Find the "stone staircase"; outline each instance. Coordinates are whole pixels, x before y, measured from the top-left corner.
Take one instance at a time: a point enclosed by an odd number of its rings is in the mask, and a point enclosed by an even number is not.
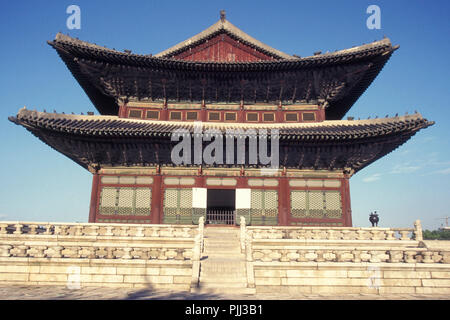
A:
[[[206,227],[204,233],[204,249],[201,260],[200,267],[199,287],[191,291],[198,293],[222,293],[245,294],[251,294],[255,293],[255,288],[247,288],[246,266],[245,255],[240,252],[240,229],[231,227]]]

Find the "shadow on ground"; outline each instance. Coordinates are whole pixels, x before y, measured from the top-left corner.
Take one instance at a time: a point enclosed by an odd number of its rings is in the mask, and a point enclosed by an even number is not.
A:
[[[128,297],[125,297],[126,300],[140,300],[144,299],[159,300],[216,300],[229,299],[229,297],[226,297],[219,294],[213,293],[199,293],[183,292],[179,291],[175,292],[163,292],[149,288],[150,289],[144,289],[134,292],[128,293]]]

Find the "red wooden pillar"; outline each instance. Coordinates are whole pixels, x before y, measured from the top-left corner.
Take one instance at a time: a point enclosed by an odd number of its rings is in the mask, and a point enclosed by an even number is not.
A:
[[[290,225],[289,224],[289,214],[290,212],[289,195],[288,178],[284,176],[279,179],[279,186],[278,190],[279,198],[279,225],[284,226]]]
[[[163,108],[162,110],[161,108],[160,115],[160,119],[158,120],[168,120],[169,116],[169,113],[167,108]]]
[[[350,177],[346,176],[342,179],[343,186],[342,191],[343,206],[344,222],[344,226],[347,227],[351,227],[352,225],[352,213],[351,208],[350,193],[349,182],[349,178]]]
[[[207,111],[203,106],[202,109],[200,111],[200,121],[205,122],[207,121]]]
[[[89,218],[89,223],[93,223],[96,222],[97,207],[98,203],[99,193],[99,186],[100,176],[98,173],[94,173],[93,176],[92,188],[91,193],[90,205]]]
[[[162,223],[162,209],[161,211],[162,203],[161,205],[162,198],[162,194],[163,190],[161,189],[162,181],[162,176],[160,175],[156,175],[152,178],[154,178],[153,183],[152,196],[151,211],[151,215],[150,219],[152,224],[158,224]]]

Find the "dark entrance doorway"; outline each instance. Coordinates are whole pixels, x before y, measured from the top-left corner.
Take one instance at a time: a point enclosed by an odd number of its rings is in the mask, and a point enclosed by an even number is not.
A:
[[[235,225],[235,189],[207,189],[207,207],[206,224],[218,224]]]

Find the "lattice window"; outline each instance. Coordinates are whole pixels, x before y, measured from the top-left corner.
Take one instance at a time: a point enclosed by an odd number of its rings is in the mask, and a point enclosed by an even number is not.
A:
[[[307,192],[298,190],[300,191],[294,190],[296,191],[291,191],[291,212],[292,216],[297,217],[306,217],[307,215]]]
[[[340,192],[326,192],[325,195],[326,212],[326,216],[330,218],[338,218],[342,217],[342,205],[341,196]]]
[[[188,223],[190,220],[192,224],[192,189],[176,189],[170,188],[165,190],[164,197],[164,219],[165,223]]]
[[[151,189],[147,188],[139,188],[135,190],[135,215],[147,215],[150,213],[151,203]]]
[[[104,187],[101,192],[100,198],[99,213],[99,214],[104,215],[113,215],[116,213],[117,199],[117,188],[108,187]]]
[[[174,216],[177,214],[178,202],[178,190],[176,189],[166,189],[165,191],[164,204],[164,214],[167,215]]]
[[[103,187],[100,196],[99,215],[122,215],[126,216],[135,215],[150,215],[151,211],[151,189],[149,188],[112,187]]]
[[[254,211],[256,213],[254,214],[259,214],[259,211],[262,211],[263,207],[262,200],[263,194],[263,190],[252,190],[251,193],[251,202],[252,216]]]
[[[264,194],[264,205],[265,215],[267,216],[276,217],[278,213],[278,193],[275,191],[265,191]]]
[[[342,217],[342,205],[340,192],[336,191],[315,191],[293,190],[291,192],[291,215],[296,218],[304,218],[308,217],[315,218],[338,218]]]
[[[267,224],[272,225],[277,224],[278,210],[278,192],[274,190],[257,190],[253,189],[251,192],[251,214],[252,224]]]
[[[324,193],[320,191],[310,191],[308,192],[309,202],[309,216],[315,218],[322,218],[324,214]]]
[[[180,215],[186,215],[190,216],[192,213],[192,189],[180,189],[179,192],[179,205]]]
[[[118,188],[118,203],[117,214],[120,215],[132,215],[133,213],[133,206],[134,190],[131,188]]]

